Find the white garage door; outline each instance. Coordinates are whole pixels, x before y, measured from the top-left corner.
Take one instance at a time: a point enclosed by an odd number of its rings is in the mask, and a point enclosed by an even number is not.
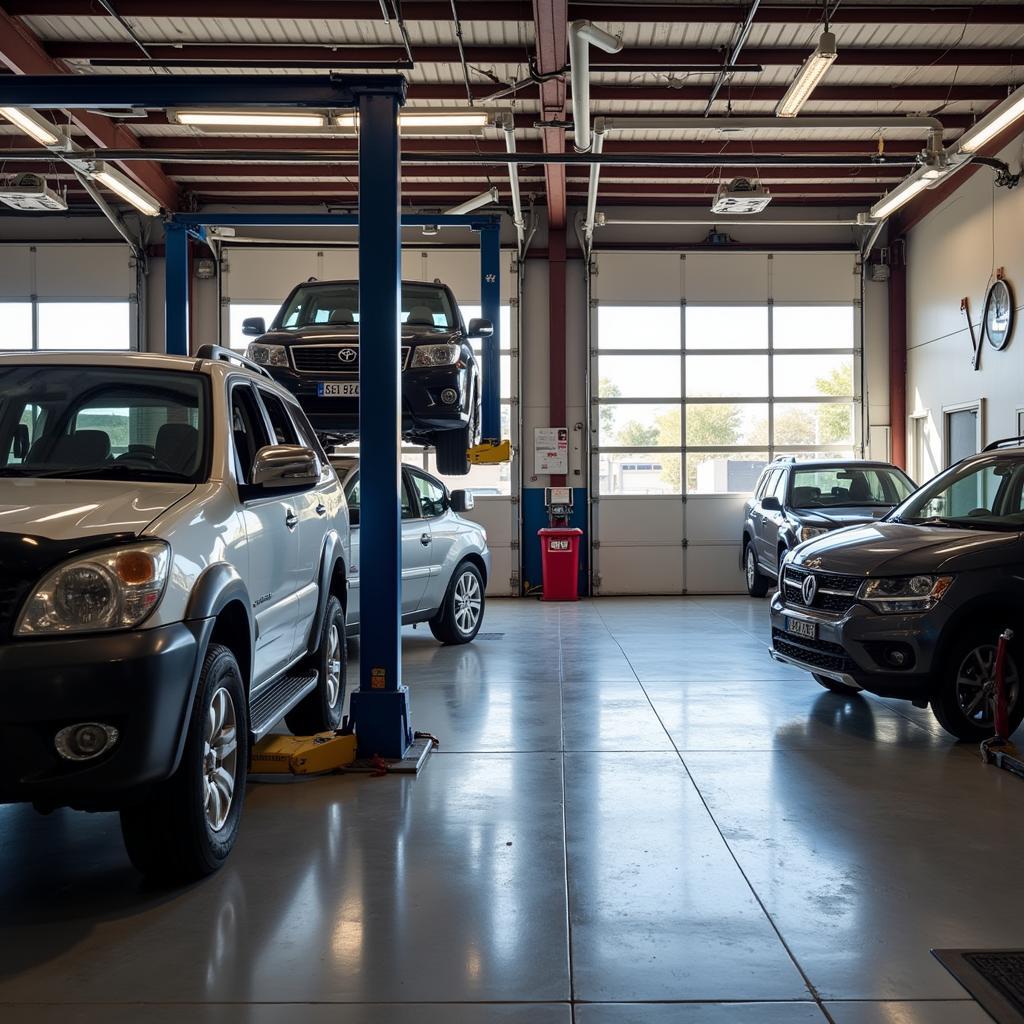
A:
[[[734,593],[743,590],[738,561],[742,506],[764,464],[778,455],[848,457],[860,452],[860,281],[853,253],[717,254],[628,254],[601,254],[591,287],[591,433],[595,591],[604,594]]]

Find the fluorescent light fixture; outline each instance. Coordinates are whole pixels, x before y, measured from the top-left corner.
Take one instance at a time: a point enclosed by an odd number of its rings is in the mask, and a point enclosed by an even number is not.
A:
[[[62,139],[52,124],[33,110],[16,107],[0,107],[0,114],[42,146],[54,146]]]
[[[1015,91],[972,127],[966,131],[954,145],[963,153],[973,154],[1018,119],[1024,116],[1024,85]]]
[[[322,112],[204,110],[174,110],[169,112],[171,119],[178,124],[205,127],[297,127],[320,128],[326,124],[326,115]]]
[[[870,215],[873,220],[883,220],[907,203],[922,191],[933,185],[935,181],[926,178],[920,170],[902,182],[871,207]]]
[[[483,111],[457,111],[453,112],[433,111],[407,111],[399,114],[399,127],[405,128],[483,128],[492,123],[493,118],[490,113]],[[334,122],[341,127],[355,128],[358,124],[358,114],[337,115]]]
[[[91,177],[137,209],[142,213],[149,216],[158,216],[160,212],[160,202],[118,170],[100,161],[95,166],[91,173]]]
[[[448,215],[458,215],[467,214],[477,209],[497,202],[499,197],[498,189],[493,187],[488,190],[475,197],[444,211]]]
[[[795,117],[818,85],[838,56],[835,34],[827,31],[822,33],[817,46],[813,53],[805,60],[796,77],[777,106],[775,113],[779,117]]]

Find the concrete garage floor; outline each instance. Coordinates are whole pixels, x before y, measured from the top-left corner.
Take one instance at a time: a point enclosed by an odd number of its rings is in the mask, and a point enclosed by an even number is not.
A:
[[[802,674],[771,663],[765,652],[767,603],[736,599],[606,599],[566,606],[523,601],[491,602],[482,639],[465,648],[440,648],[425,630],[406,630],[405,653],[416,727],[437,734],[443,745],[418,779],[349,777],[250,787],[240,843],[220,875],[180,893],[147,892],[126,862],[114,817],[58,813],[44,819],[21,807],[0,809],[0,1018],[11,1024],[123,1022],[421,1024],[519,1024],[811,1024],[980,1024],[988,1019],[927,952],[931,946],[1022,946],[1019,909],[1023,905],[1024,783],[979,763],[974,749],[955,746],[926,713],[901,704],[833,696]]]

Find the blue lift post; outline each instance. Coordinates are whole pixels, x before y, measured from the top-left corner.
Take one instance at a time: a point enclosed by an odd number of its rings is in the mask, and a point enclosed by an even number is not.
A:
[[[483,339],[482,411],[481,438],[484,442],[498,443],[501,439],[500,396],[500,352],[501,344],[500,329],[500,223],[496,221],[480,227],[481,291],[481,310],[483,318],[492,321],[493,329],[491,336]]]

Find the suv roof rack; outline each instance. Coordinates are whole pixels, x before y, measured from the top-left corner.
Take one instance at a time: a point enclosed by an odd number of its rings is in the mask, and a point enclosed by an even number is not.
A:
[[[992,442],[984,447],[983,451],[987,452],[1010,447],[1020,447],[1024,446],[1024,436],[1017,436],[1000,439]]]
[[[796,457],[791,455],[778,455],[772,460],[774,464],[775,463],[783,462],[790,463],[796,463]]]
[[[261,365],[231,350],[219,345],[208,344],[200,347],[195,354],[196,359],[216,360],[236,363],[273,381],[272,375]]]

